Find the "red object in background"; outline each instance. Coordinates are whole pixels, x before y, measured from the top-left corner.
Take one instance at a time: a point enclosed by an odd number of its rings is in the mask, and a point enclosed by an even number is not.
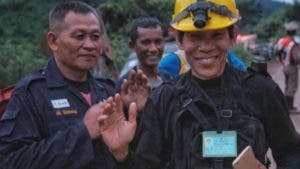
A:
[[[243,45],[245,49],[255,49],[257,46],[257,42],[256,44],[257,39],[257,35],[255,34],[238,34],[237,37],[236,43],[239,44]]]
[[[15,85],[11,85],[13,86],[10,86],[6,88],[0,90],[0,118],[1,118],[5,110],[7,104],[11,96],[13,91],[14,91]]]

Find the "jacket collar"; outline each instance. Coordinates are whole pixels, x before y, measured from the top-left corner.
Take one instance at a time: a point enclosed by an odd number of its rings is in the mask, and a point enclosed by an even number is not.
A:
[[[52,55],[48,62],[45,68],[44,69],[43,73],[46,78],[46,81],[48,88],[62,87],[67,85],[64,80],[64,78],[62,74],[58,68],[54,58]]]
[[[53,56],[49,59],[47,66],[46,64],[46,66],[43,72],[44,76],[45,75],[48,88],[50,88],[63,87],[68,85],[64,77],[60,71]],[[91,74],[89,72],[88,74],[88,81],[94,83],[95,85],[95,80],[93,79]]]
[[[177,81],[177,83],[176,87],[180,94],[181,93],[186,93],[183,95],[187,95],[194,100],[201,101],[202,101],[210,105],[213,105],[213,103],[209,101],[208,101],[207,97],[208,97],[205,91],[199,84],[197,81],[197,78],[192,75],[191,71],[190,71],[186,73]],[[223,90],[229,90],[232,86],[233,81],[236,81],[234,73],[233,68],[227,64],[226,64],[224,73],[218,78],[224,79],[222,80],[228,82],[224,83],[224,86],[222,86]]]

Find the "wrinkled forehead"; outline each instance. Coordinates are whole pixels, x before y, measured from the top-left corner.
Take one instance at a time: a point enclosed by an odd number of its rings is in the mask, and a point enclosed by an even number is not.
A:
[[[66,14],[62,21],[57,23],[54,25],[55,30],[59,32],[63,31],[63,29],[78,29],[95,30],[101,33],[102,34],[103,33],[105,29],[103,23],[99,18],[99,17],[92,12],[88,12],[84,13],[71,11],[67,13]]]

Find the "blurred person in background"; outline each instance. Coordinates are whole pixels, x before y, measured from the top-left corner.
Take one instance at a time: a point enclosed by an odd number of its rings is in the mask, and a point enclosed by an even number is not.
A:
[[[280,38],[276,45],[274,46],[275,50],[275,56],[279,58],[279,60],[283,67],[283,71],[285,78],[285,87],[284,92],[285,96],[288,106],[289,110],[291,113],[298,112],[297,108],[295,107],[294,106],[294,99],[298,86],[298,68],[297,66],[300,62],[300,50],[299,45],[294,39],[298,29],[298,25],[296,21],[293,21],[289,22],[284,24],[284,25],[286,32],[286,36]]]

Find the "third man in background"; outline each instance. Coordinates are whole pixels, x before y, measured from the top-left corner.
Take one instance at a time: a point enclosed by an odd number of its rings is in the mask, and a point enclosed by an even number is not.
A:
[[[285,76],[285,88],[284,92],[285,96],[288,106],[290,113],[297,112],[297,108],[293,106],[294,102],[294,97],[296,93],[298,86],[298,71],[297,64],[299,64],[300,53],[299,49],[299,45],[297,45],[294,39],[295,34],[296,35],[298,27],[297,23],[294,21],[284,24],[284,26],[286,30],[287,35],[279,39],[278,43],[275,46],[275,54],[279,59],[279,60],[283,67],[283,72]]]
[[[161,84],[163,80],[161,76],[159,75],[157,67],[159,62],[163,55],[164,49],[164,39],[163,32],[164,32],[162,24],[158,19],[151,17],[139,17],[133,21],[131,28],[129,32],[129,47],[135,51],[138,59],[138,65],[132,69],[136,70],[139,69],[143,71],[143,72],[147,77],[149,81],[151,88],[155,88]],[[123,80],[128,78],[128,73],[123,76],[119,78],[116,84],[116,90],[119,91]]]

